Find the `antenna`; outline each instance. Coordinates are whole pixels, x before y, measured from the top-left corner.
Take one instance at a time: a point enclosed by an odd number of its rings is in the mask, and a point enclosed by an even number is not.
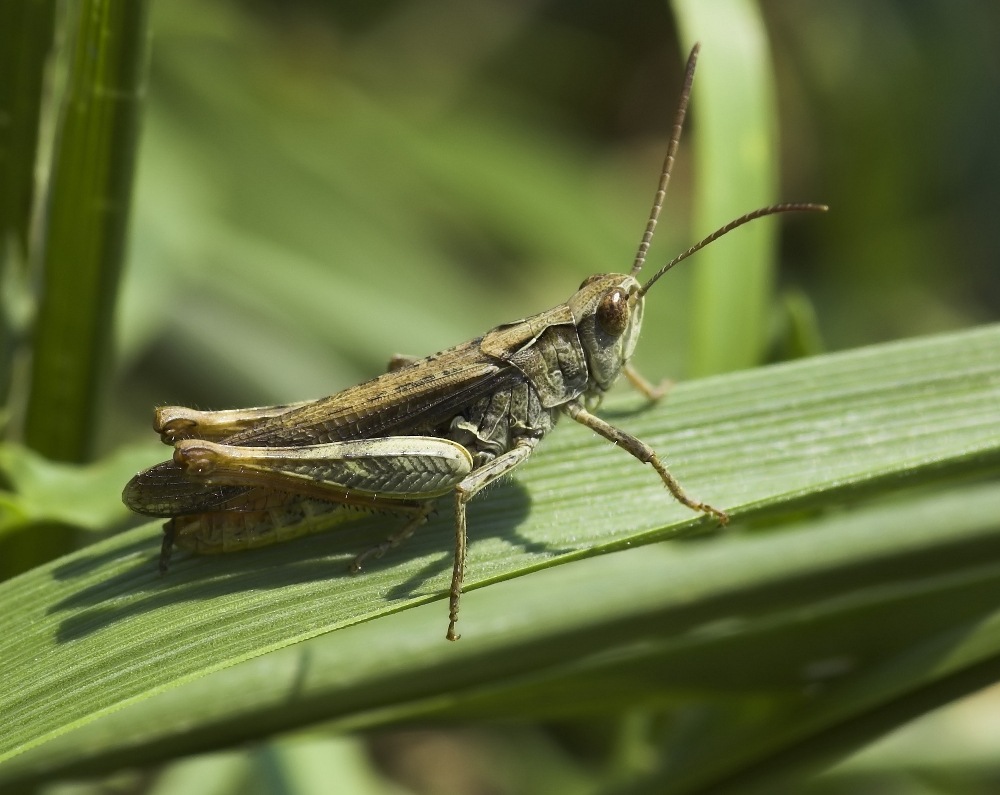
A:
[[[810,203],[782,203],[761,208],[747,213],[735,219],[717,230],[670,261],[642,286],[638,292],[638,296],[642,297],[658,279],[673,267],[703,248],[733,230],[751,221],[765,216],[790,212],[824,212],[829,209],[826,205]]]
[[[664,203],[674,161],[679,145],[691,90],[700,47],[700,43],[695,43],[688,57],[680,99],[668,147],[661,171],[659,182],[645,230],[630,272],[634,277],[641,271],[653,237],[659,215]]]

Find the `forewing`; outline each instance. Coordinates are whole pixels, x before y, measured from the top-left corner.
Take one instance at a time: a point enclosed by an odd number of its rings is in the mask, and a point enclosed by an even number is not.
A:
[[[523,379],[523,375],[514,367],[481,354],[478,349],[478,340],[474,340],[301,407],[226,439],[226,444],[250,446],[295,446],[406,434],[428,433],[479,397]]]
[[[263,420],[250,429],[226,437],[225,443],[233,446],[262,447],[300,446],[387,436],[430,434],[477,399],[525,380],[518,368],[481,353],[477,339],[413,363],[320,400],[304,404],[278,416]],[[137,474],[125,487],[122,500],[133,510],[146,515],[167,517],[212,512],[267,510],[269,499],[278,503],[289,498],[289,494],[260,487],[211,485],[190,478],[171,460]]]

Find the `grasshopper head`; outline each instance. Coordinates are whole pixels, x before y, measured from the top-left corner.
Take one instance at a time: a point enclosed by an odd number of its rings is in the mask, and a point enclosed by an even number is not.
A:
[[[631,276],[622,274],[601,274],[588,277],[568,302],[578,329],[579,336],[587,357],[591,381],[603,391],[610,388],[633,353],[641,327],[643,303],[639,282]]]

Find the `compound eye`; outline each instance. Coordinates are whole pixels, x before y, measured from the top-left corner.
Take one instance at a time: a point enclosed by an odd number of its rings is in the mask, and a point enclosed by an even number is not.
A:
[[[612,337],[618,337],[624,332],[627,326],[629,317],[628,294],[622,288],[615,288],[606,294],[601,300],[597,308],[596,317],[601,329],[608,335]]]

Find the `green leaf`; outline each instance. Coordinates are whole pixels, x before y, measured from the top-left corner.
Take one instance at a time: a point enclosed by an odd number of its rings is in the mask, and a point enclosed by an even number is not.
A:
[[[153,463],[156,450],[152,444],[122,449],[94,464],[83,466],[52,462],[26,448],[13,444],[1,444],[0,449],[0,474],[4,487],[0,491],[0,581],[58,557],[92,539],[97,534],[107,534],[133,523],[130,513],[120,501],[121,484],[137,471]]]
[[[26,780],[58,770],[92,771],[218,746],[325,719],[344,729],[434,716],[557,715],[643,704],[681,709],[693,699],[714,699],[729,717],[716,737],[743,737],[739,752],[692,754],[690,767],[672,771],[678,793],[736,773],[932,685],[995,662],[1000,645],[996,624],[998,491],[995,486],[917,496],[914,487],[995,471],[1000,459],[1000,325],[683,383],[660,405],[644,409],[635,401],[615,402],[603,415],[656,447],[689,491],[731,512],[735,529],[708,539],[580,560],[714,526],[670,501],[654,473],[566,420],[511,481],[471,505],[468,573],[458,645],[444,642],[452,531],[447,510],[403,547],[354,579],[342,573],[351,556],[388,532],[385,519],[362,520],[338,533],[224,558],[180,556],[166,578],[155,575],[158,529],[145,525],[0,585],[0,600],[9,607],[0,620],[0,711],[8,721],[0,752],[4,758],[41,746],[0,767],[0,781]],[[896,492],[909,490],[864,512],[782,522],[789,514]],[[751,523],[783,532],[737,532]],[[80,732],[40,745],[103,716]]]
[[[4,444],[0,446],[0,473],[6,482],[9,490],[0,491],[0,536],[37,522],[60,522],[93,532],[124,523],[130,514],[117,496],[125,480],[139,470],[151,464],[151,444],[124,448],[94,464],[82,466],[53,462],[20,445]]]

